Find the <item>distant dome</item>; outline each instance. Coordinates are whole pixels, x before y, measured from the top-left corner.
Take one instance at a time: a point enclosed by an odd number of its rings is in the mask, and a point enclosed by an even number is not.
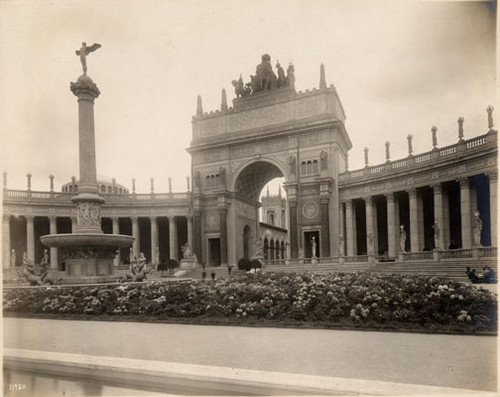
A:
[[[97,175],[97,184],[99,193],[104,194],[129,194],[129,190],[124,186],[118,183],[113,184],[113,180],[109,177],[104,175]],[[72,181],[62,185],[61,191],[64,193],[78,193],[78,188],[79,180],[75,180],[74,186]]]

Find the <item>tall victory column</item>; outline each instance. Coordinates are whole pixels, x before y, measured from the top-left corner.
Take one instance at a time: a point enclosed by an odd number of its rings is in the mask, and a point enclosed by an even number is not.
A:
[[[93,281],[113,274],[113,260],[119,247],[126,247],[132,245],[134,238],[130,236],[115,234],[104,234],[101,228],[101,206],[105,201],[99,194],[97,183],[94,119],[94,101],[100,94],[98,87],[87,74],[86,56],[101,47],[100,43],[88,47],[84,41],[80,50],[75,51],[80,57],[84,73],[75,82],[71,82],[70,88],[72,92],[78,99],[79,121],[79,162],[80,178],[78,188],[78,195],[71,199],[76,206],[77,221],[76,227],[72,234],[54,234],[41,237],[41,241],[45,246],[61,248],[61,256],[66,264],[66,275],[71,277],[89,277]]]

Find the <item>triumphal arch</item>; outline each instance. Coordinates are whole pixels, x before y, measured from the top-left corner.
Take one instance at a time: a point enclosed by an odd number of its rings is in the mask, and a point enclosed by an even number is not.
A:
[[[208,263],[234,264],[241,258],[251,258],[259,249],[259,196],[264,186],[277,176],[286,179],[283,186],[287,193],[288,253],[291,259],[311,256],[311,250],[315,248],[317,256],[327,257],[339,255],[337,239],[331,237],[339,235],[338,175],[345,171],[348,151],[352,146],[344,125],[345,114],[335,88],[326,85],[324,69],[321,65],[319,76],[320,88],[304,92],[296,92],[293,64],[289,64],[286,72],[278,62],[274,73],[270,56],[265,54],[248,83],[244,84],[242,77],[233,82],[236,94],[232,107],[228,107],[225,93],[223,89],[220,110],[203,113],[201,97],[198,97],[197,111],[192,121],[192,140],[188,151],[192,154],[193,194],[194,251],[199,258],[206,258]]]

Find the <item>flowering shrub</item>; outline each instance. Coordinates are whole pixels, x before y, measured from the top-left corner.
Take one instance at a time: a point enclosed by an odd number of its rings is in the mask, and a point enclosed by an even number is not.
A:
[[[363,328],[424,329],[464,332],[486,331],[495,333],[497,324],[497,298],[488,291],[442,278],[400,275],[313,273],[295,274],[267,273],[263,274],[245,274],[208,283],[199,281],[175,282],[157,282],[134,284],[70,287],[58,286],[10,289],[4,290],[4,313],[31,314],[108,316],[129,318],[135,316],[166,319],[194,318],[204,321],[232,322],[265,321],[277,325],[287,323],[327,326],[350,326]]]

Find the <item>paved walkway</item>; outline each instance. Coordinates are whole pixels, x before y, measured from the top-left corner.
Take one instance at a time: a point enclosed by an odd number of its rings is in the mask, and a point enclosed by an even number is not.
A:
[[[372,332],[327,330],[258,328],[250,327],[212,326],[82,321],[42,320],[5,318],[4,323],[4,347],[12,349],[119,358],[231,368],[238,368],[257,371],[269,371],[348,379],[432,386],[489,391],[496,390],[497,341],[495,337]]]

